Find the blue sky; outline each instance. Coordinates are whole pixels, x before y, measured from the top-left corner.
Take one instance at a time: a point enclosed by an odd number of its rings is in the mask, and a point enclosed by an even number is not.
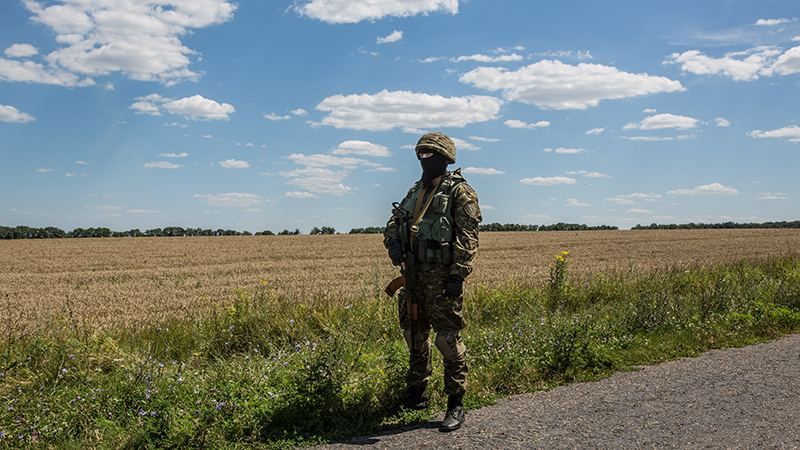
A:
[[[794,220],[800,218],[800,108],[800,12],[795,1],[722,0],[653,2],[631,1],[337,0],[263,1],[191,0],[0,1],[0,178],[0,224],[63,227],[107,226],[116,229],[188,226],[272,231],[327,225],[344,232],[353,227],[381,225],[421,171],[410,149],[423,132],[440,130],[457,139],[457,164],[478,192],[485,222],[614,224],[624,228],[640,223]]]

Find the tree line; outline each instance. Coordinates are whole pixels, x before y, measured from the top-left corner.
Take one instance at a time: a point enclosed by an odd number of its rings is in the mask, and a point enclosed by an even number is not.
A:
[[[658,230],[681,229],[752,229],[775,228],[800,228],[800,221],[779,221],[777,222],[749,223],[723,222],[725,223],[696,223],[692,222],[687,224],[659,224],[653,223],[649,225],[636,225],[631,230]]]
[[[480,231],[492,232],[497,231],[582,231],[605,230],[618,230],[616,226],[603,225],[591,226],[585,224],[567,223],[559,222],[559,223],[548,225],[532,225],[505,223],[507,224],[493,223],[480,225]]]
[[[148,229],[143,231],[139,229],[133,229],[125,231],[113,231],[106,227],[76,228],[68,232],[56,227],[50,227],[40,228],[24,226],[8,227],[0,225],[0,240],[17,239],[79,238],[135,237],[182,237],[205,236],[241,236],[264,235],[297,235],[301,234],[298,228],[293,231],[285,230],[275,233],[269,230],[261,231],[255,233],[226,229],[214,229],[171,227]]]

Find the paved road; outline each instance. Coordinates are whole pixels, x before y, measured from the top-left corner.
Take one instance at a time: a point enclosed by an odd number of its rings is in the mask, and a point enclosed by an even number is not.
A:
[[[700,356],[646,367],[639,371],[615,374],[606,380],[563,386],[550,391],[511,397],[492,406],[469,412],[464,428],[449,434],[438,433],[435,422],[386,434],[354,439],[348,443],[329,446],[336,448],[362,446],[377,448],[616,448],[668,447],[699,448],[800,448],[800,335],[793,335],[774,342],[737,349],[710,351]]]

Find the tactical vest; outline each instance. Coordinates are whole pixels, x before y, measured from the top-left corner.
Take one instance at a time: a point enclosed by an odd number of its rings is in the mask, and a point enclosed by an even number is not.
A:
[[[449,265],[452,261],[455,219],[453,211],[454,205],[453,193],[457,185],[466,181],[461,175],[459,170],[446,174],[435,193],[428,195],[434,195],[431,204],[420,222],[416,237],[417,247],[413,249],[418,261],[425,263]],[[423,194],[423,186],[421,182],[417,182],[410,190],[400,205],[408,214],[409,219],[413,217],[415,206],[419,196]],[[400,238],[404,248],[410,249],[411,243],[409,226],[402,226],[400,230]]]

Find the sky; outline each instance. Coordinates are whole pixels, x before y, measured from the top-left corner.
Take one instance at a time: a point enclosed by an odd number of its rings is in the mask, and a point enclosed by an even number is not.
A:
[[[800,12],[796,0],[616,1],[429,0],[0,0],[0,190],[0,225],[56,226],[63,228],[106,226],[116,230],[176,226],[260,231],[331,226],[340,231],[384,224],[392,206],[421,175],[412,147],[424,132],[443,131],[457,142],[457,166],[477,192],[485,222],[544,224],[560,222],[629,226],[653,223],[796,220],[800,217],[800,95]]]

